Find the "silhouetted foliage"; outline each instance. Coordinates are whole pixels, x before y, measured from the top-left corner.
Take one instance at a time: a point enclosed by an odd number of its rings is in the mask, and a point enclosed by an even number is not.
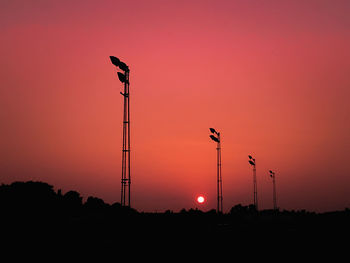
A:
[[[78,210],[81,208],[82,204],[82,198],[78,192],[74,191],[68,191],[67,193],[63,195],[63,199],[65,207],[69,210],[71,211]]]
[[[33,182],[31,181],[26,183],[22,182],[16,182],[9,185],[1,185],[0,190],[0,206],[2,210],[12,211],[10,213],[21,214],[32,216],[34,212],[37,214],[41,214],[53,212],[56,207],[58,202],[56,193],[54,191],[52,186],[45,183],[39,182]]]
[[[74,191],[68,191],[63,197],[63,198],[67,203],[69,205],[74,207],[80,207],[82,204],[82,198],[78,192]]]
[[[90,196],[87,199],[87,200],[84,205],[84,207],[90,210],[100,210],[105,209],[108,205],[104,203],[104,201],[102,199]]]

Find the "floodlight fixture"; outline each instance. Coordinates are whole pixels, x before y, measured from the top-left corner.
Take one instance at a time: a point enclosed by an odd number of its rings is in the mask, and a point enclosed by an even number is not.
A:
[[[124,71],[129,71],[129,69],[127,65],[123,62],[120,61],[119,66],[120,69]]]
[[[120,61],[117,57],[113,56],[110,56],[110,59],[113,65],[116,65],[114,66],[119,67],[120,65]]]
[[[126,72],[129,71],[129,67],[123,62],[118,59],[117,57],[111,56],[110,55],[110,59],[113,65],[115,65],[115,66],[120,68],[122,70]]]
[[[253,167],[255,164],[255,163],[249,160],[249,162]]]
[[[126,81],[126,76],[122,73],[121,72],[117,72],[119,80],[123,83],[126,83],[127,79]]]
[[[219,139],[212,135],[210,135],[210,138],[214,141],[219,143],[220,142]]]
[[[249,159],[252,159],[252,156],[250,155],[248,155]]]
[[[217,134],[216,130],[213,128],[209,128],[211,132]]]

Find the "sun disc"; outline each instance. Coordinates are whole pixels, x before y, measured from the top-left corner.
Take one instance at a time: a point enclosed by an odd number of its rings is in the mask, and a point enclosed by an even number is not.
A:
[[[205,201],[204,195],[203,197],[202,195],[197,197],[197,202],[200,204],[204,203]]]

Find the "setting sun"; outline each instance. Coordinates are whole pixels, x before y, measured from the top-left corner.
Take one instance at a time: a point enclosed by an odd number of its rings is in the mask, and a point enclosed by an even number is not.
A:
[[[197,197],[197,201],[200,205],[201,204],[205,202],[205,200],[204,196],[201,195]]]

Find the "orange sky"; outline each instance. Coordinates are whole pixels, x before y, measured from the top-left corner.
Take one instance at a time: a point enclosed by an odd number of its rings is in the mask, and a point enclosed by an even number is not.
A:
[[[110,55],[117,56],[130,66],[132,157],[132,205],[140,211],[149,211],[198,207],[205,210],[216,208],[216,146],[209,138],[209,127],[214,127],[222,133],[222,166],[224,210],[228,211],[235,203],[250,204],[253,196],[252,174],[247,155],[252,154],[257,160],[258,193],[260,208],[272,208],[272,183],[268,175],[269,168],[276,172],[278,206],[284,209],[307,209],[315,211],[326,211],[350,207],[350,179],[348,169],[348,159],[350,155],[350,107],[348,102],[350,94],[350,1],[110,1],[2,1],[0,11],[1,46],[0,79],[0,142],[0,182],[9,183],[16,180],[42,180],[64,190],[78,190],[86,199],[90,194],[99,197],[110,203],[120,201],[122,114],[122,84],[118,81],[115,69],[108,59]],[[208,202],[199,206],[194,202],[198,194],[204,194]]]

